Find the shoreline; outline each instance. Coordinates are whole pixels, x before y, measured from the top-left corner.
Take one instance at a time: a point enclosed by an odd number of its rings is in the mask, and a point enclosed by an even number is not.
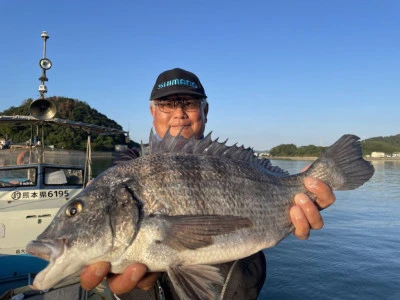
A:
[[[317,157],[276,157],[268,156],[270,157],[265,157],[271,160],[290,160],[309,161],[314,161],[319,158]],[[400,163],[400,157],[388,157],[380,158],[366,157],[362,157],[367,161],[399,161]]]
[[[87,152],[80,150],[47,150],[47,149],[44,151],[45,155],[51,156],[62,155],[81,155],[85,156]],[[91,156],[94,157],[112,157],[119,154],[115,151],[91,151]],[[28,150],[29,152],[29,149],[3,149],[5,150],[0,150],[0,156],[17,155],[22,152]]]
[[[51,156],[60,155],[81,155],[85,156],[85,151],[77,150],[45,150],[45,155]],[[302,157],[296,156],[291,157],[285,156],[276,157],[272,156],[268,156],[266,157],[262,157],[272,160],[286,160],[309,161],[314,161],[318,159],[318,157],[310,156],[306,156]],[[109,157],[111,158],[119,155],[121,152],[111,151],[112,152],[104,151],[92,151],[91,153],[92,157]],[[400,157],[385,157],[381,158],[367,157],[364,156],[363,158],[368,161],[400,161]],[[0,156],[16,155],[25,150],[14,150],[7,149],[3,150],[0,150]]]

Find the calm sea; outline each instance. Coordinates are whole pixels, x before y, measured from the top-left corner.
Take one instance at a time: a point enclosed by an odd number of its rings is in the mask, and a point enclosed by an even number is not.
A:
[[[370,181],[357,190],[336,192],[336,199],[335,204],[322,212],[325,224],[322,230],[312,232],[309,240],[303,241],[291,236],[275,247],[264,251],[267,258],[267,278],[259,299],[400,299],[400,161],[374,161],[375,173]],[[296,173],[310,162],[301,161],[273,161],[274,164],[288,170],[292,173]]]
[[[373,162],[376,171],[374,177],[366,184],[357,190],[351,191],[335,192],[337,199],[335,204],[322,212],[325,224],[322,230],[312,232],[309,240],[303,241],[291,236],[273,248],[265,250],[267,261],[267,278],[259,299],[400,299],[400,162],[388,161]],[[296,173],[311,162],[304,161],[285,161],[279,160],[272,163],[292,173]],[[106,158],[99,159],[95,157],[93,171],[96,175],[109,165],[111,160]]]

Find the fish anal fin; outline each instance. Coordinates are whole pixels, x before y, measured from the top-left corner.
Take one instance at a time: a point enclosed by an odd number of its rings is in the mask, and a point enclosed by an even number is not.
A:
[[[216,285],[223,285],[224,280],[220,273],[218,268],[207,265],[176,265],[169,268],[167,272],[176,292],[181,300],[185,300],[188,299],[193,300],[216,299],[217,294]]]
[[[231,233],[244,228],[248,228],[252,226],[252,222],[247,218],[237,216],[213,215],[184,215],[174,216],[160,215],[155,218],[159,218],[163,222],[164,234],[163,240],[159,241],[178,251],[187,250],[193,250],[211,245],[214,243],[213,237],[216,236]]]

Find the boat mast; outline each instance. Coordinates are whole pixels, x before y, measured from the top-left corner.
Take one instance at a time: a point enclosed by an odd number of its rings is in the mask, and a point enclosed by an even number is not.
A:
[[[38,90],[40,94],[40,98],[36,100],[31,104],[30,111],[33,116],[41,120],[53,118],[56,113],[56,106],[49,100],[44,97],[47,92],[47,87],[45,83],[48,79],[46,75],[46,71],[50,69],[52,65],[51,61],[46,57],[46,44],[49,37],[48,33],[44,30],[41,35],[43,42],[43,57],[39,60],[39,65],[42,70],[42,75],[38,78],[41,83]],[[44,149],[45,145],[44,140],[44,132],[43,125],[41,125],[41,135],[39,151],[38,159],[38,163],[44,163]],[[36,126],[36,134],[35,138],[36,146],[38,146],[39,138],[39,122]]]

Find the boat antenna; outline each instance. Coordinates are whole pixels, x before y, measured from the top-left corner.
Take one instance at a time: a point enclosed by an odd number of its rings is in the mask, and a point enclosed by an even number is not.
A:
[[[50,100],[45,98],[45,94],[47,93],[47,87],[45,83],[49,80],[46,75],[46,71],[52,67],[52,62],[46,56],[46,43],[49,38],[48,32],[43,31],[41,35],[44,43],[43,48],[43,58],[39,61],[39,65],[42,70],[42,73],[39,79],[41,83],[39,87],[40,98],[32,102],[30,108],[30,114],[36,118],[40,120],[44,120],[53,118],[57,112],[56,105]]]
[[[50,99],[46,99],[45,95],[47,92],[47,87],[45,83],[49,80],[46,75],[46,71],[52,67],[52,62],[46,56],[46,44],[49,37],[48,33],[44,30],[41,34],[43,41],[43,57],[39,60],[39,65],[42,70],[42,74],[39,78],[40,83],[39,88],[40,98],[32,102],[30,106],[30,114],[34,117],[40,120],[52,119],[55,115],[57,111],[56,105]],[[38,162],[40,163],[44,162],[44,139],[43,124],[42,127],[41,146],[41,150],[38,156]],[[37,148],[39,145],[39,125],[41,122],[36,124],[36,134],[33,142]]]
[[[45,82],[49,80],[46,76],[46,71],[50,69],[52,65],[51,61],[47,58],[46,57],[46,43],[48,38],[49,40],[49,34],[45,31],[43,31],[41,35],[43,39],[43,57],[39,62],[39,66],[40,66],[42,70],[42,74],[40,78],[38,79],[41,81],[41,85],[39,87],[39,92],[41,96],[40,98],[43,99],[45,98],[45,93],[47,93],[47,88],[45,84]]]

